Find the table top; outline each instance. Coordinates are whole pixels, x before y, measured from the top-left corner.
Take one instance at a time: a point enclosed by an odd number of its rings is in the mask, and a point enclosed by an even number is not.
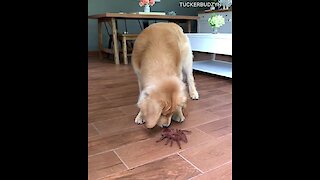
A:
[[[100,14],[92,15],[88,16],[89,19],[104,19],[108,18],[127,19],[162,19],[169,20],[167,19],[178,20],[196,20],[200,18],[197,16],[187,16],[177,15],[173,16],[167,15],[152,15],[142,14],[124,13],[102,13],[104,14]]]

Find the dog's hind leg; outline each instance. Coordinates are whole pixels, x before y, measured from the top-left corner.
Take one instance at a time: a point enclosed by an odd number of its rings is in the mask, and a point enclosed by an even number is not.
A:
[[[189,93],[191,99],[195,100],[199,99],[199,95],[196,89],[194,79],[192,66],[193,60],[193,55],[191,49],[190,49],[187,54],[184,61],[183,66],[183,70],[186,76],[186,80],[188,85]]]

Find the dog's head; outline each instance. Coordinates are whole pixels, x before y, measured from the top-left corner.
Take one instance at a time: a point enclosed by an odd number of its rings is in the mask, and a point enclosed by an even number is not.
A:
[[[142,113],[142,117],[145,121],[145,126],[148,128],[153,128],[157,124],[161,127],[166,127],[170,125],[172,116],[179,106],[181,107],[185,107],[187,99],[185,84],[177,78],[173,78],[171,79],[166,79],[146,88],[141,92],[138,103],[138,107],[140,108],[140,112]]]

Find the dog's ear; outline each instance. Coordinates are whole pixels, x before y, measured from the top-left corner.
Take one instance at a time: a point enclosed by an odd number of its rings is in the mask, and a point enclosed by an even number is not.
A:
[[[140,95],[138,103],[138,107],[139,107],[145,121],[145,126],[148,128],[153,128],[157,123],[159,119],[163,109],[160,102],[156,99],[150,97],[151,88],[149,88],[144,90],[143,90]]]
[[[180,87],[174,91],[172,92],[171,97],[167,98],[163,98],[165,99],[161,101],[161,105],[163,110],[162,114],[166,116],[167,115],[176,111],[178,106],[183,108],[186,107],[187,99],[187,93],[185,88],[185,84],[184,83],[180,83]]]
[[[149,95],[149,93],[145,91],[142,91],[140,94],[137,105],[138,105],[139,109],[140,108],[140,104],[144,101],[145,101],[145,100]]]
[[[161,100],[161,104],[162,114],[165,115],[169,114],[170,113],[171,105],[171,101],[169,104],[169,102],[165,100]]]
[[[148,128],[153,128],[157,123],[159,119],[162,112],[162,107],[161,109],[160,102],[159,104],[156,100],[149,98],[144,98],[139,104],[140,111],[142,112],[143,118],[145,121],[145,126]]]
[[[141,92],[140,93],[137,105],[138,105],[139,108],[139,104],[147,98],[149,97],[151,92],[154,88],[154,86],[150,86],[148,87]]]

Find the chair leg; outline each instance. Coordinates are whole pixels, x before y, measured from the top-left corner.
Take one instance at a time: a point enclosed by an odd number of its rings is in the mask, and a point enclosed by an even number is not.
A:
[[[108,48],[111,49],[112,47],[112,43],[113,39],[112,41],[112,35],[109,35]]]
[[[109,49],[113,49],[112,44],[113,46],[113,41],[112,37],[113,39],[112,35],[109,35],[108,48]],[[109,58],[111,54],[109,53],[107,53],[107,58]]]
[[[128,51],[129,49],[132,50],[133,49],[132,42],[130,41],[128,41],[127,46]]]
[[[124,64],[128,64],[127,53],[127,47],[126,43],[127,43],[126,37],[123,37],[123,41],[122,42],[123,46],[122,49],[123,47],[123,52]]]

